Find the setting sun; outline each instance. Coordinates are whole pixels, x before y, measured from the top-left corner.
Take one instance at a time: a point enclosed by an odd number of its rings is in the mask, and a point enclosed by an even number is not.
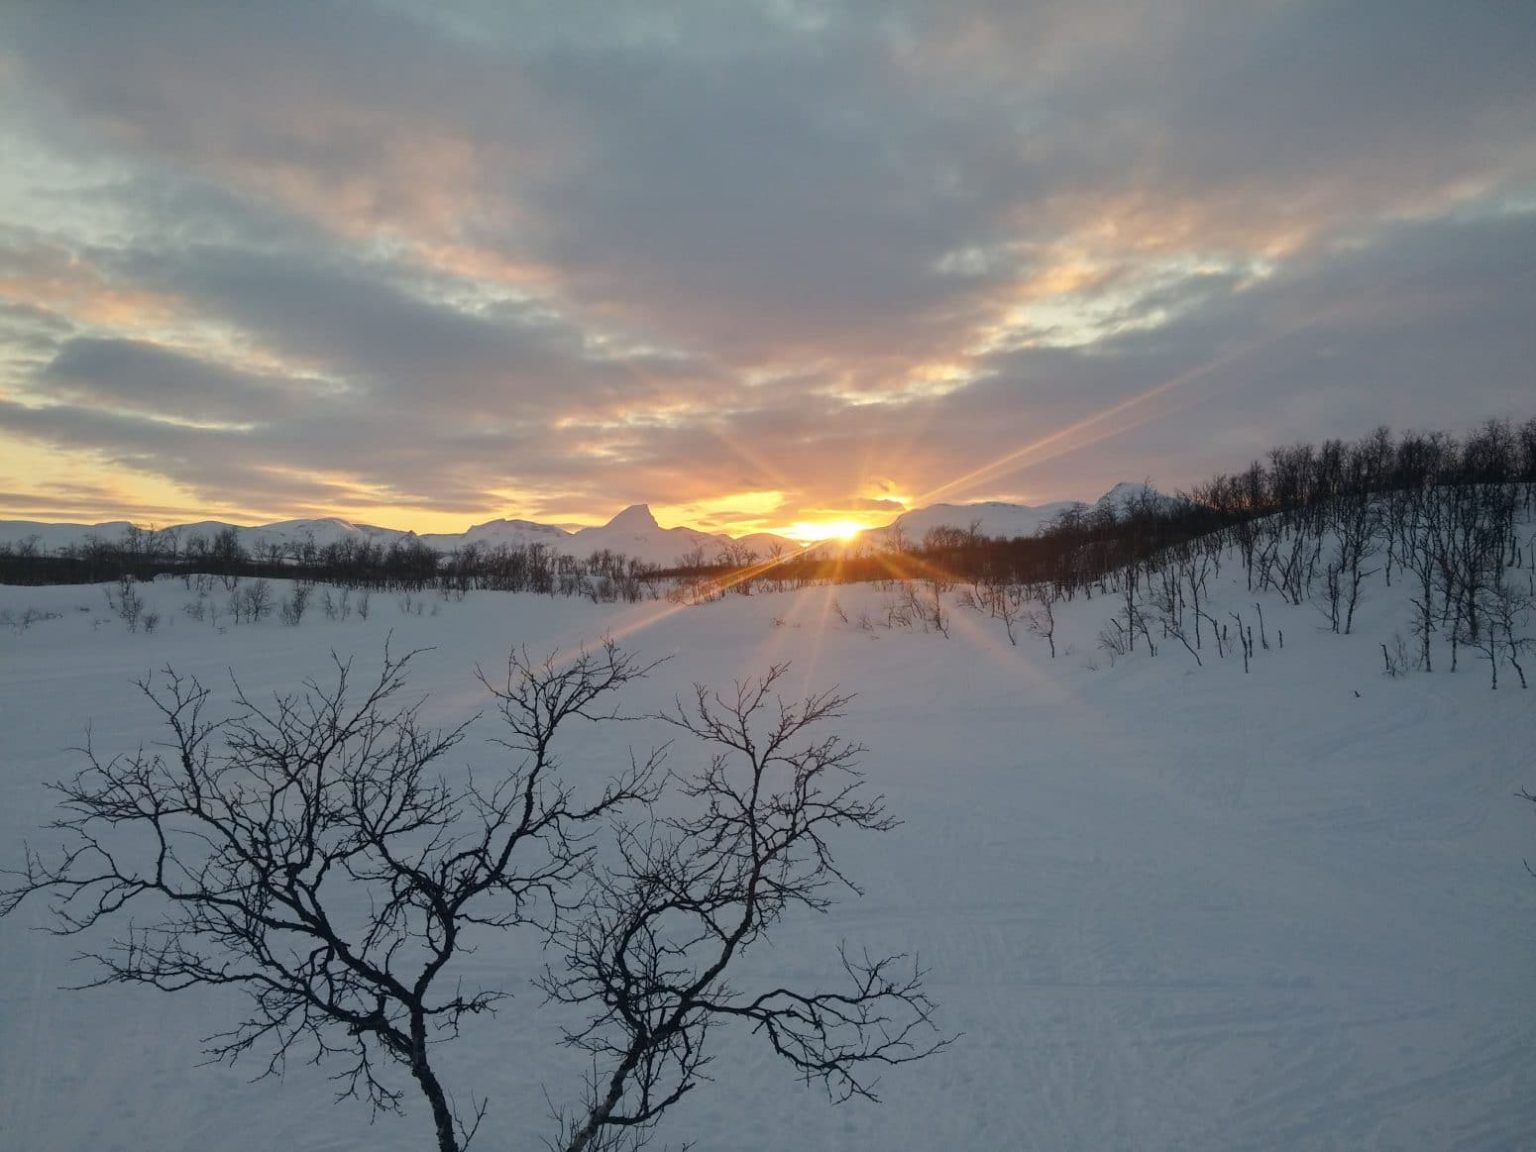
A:
[[[819,522],[796,522],[786,530],[785,535],[806,544],[817,543],[830,539],[850,540],[863,531],[865,526],[853,521],[845,520]]]

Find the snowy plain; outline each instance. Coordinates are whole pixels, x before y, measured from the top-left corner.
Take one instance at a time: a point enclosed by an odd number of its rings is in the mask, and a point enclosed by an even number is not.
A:
[[[126,750],[157,739],[156,718],[131,681],[168,664],[227,694],[231,669],[253,696],[326,675],[331,651],[373,667],[385,646],[422,649],[410,685],[436,723],[455,723],[486,707],[474,668],[498,669],[515,643],[537,655],[613,638],[645,660],[668,659],[623,700],[631,711],[659,709],[696,681],[720,686],[790,660],[789,691],[857,693],[838,730],[867,747],[860,764],[902,826],[838,843],[838,861],[867,893],[786,921],[735,981],[831,979],[838,942],[919,955],[951,1049],[883,1077],[880,1104],[826,1105],[751,1035],[719,1033],[712,1078],[665,1119],[656,1145],[720,1150],[877,1149],[1489,1149],[1536,1148],[1536,916],[1536,808],[1514,794],[1536,784],[1536,696],[1506,677],[1490,692],[1486,667],[1464,653],[1461,671],[1385,677],[1378,643],[1408,624],[1407,601],[1372,581],[1350,637],[1331,635],[1317,610],[1262,597],[1270,643],[1244,675],[1239,657],[1197,663],[1176,644],[1112,661],[1094,644],[1113,597],[1059,606],[1056,660],[1030,635],[1010,646],[999,623],[952,606],[950,636],[880,627],[888,593],[871,586],[817,587],[682,607],[662,601],[625,606],[487,592],[457,600],[372,594],[370,618],[213,626],[184,616],[182,582],[164,579],[140,592],[162,618],[153,634],[131,633],[108,611],[102,586],[0,588],[0,611],[59,613],[0,635],[0,866],[14,866],[54,811],[45,784],[75,772],[86,725],[100,750]],[[334,1101],[323,1071],[295,1061],[282,1081],[249,1082],[260,1066],[199,1066],[199,1039],[234,1022],[240,993],[218,989],[168,995],[134,987],[70,992],[93,971],[69,961],[83,943],[42,934],[43,909],[28,905],[0,925],[0,1148],[20,1150],[405,1150],[431,1146],[425,1107],[370,1123],[366,1107]],[[491,1104],[477,1148],[535,1148],[553,1132],[548,1101],[575,1102],[584,1063],[555,1044],[557,1020],[528,984],[540,961],[532,940],[485,939],[468,975],[494,975],[517,994],[494,1020],[478,1020],[440,1057],[448,1083]],[[665,734],[637,723],[575,732],[563,755],[569,775],[608,773],[630,744],[644,749]],[[455,755],[487,770],[499,755],[489,717]],[[1222,568],[1222,608],[1251,609],[1239,565]],[[677,744],[670,762],[682,770],[699,751]]]

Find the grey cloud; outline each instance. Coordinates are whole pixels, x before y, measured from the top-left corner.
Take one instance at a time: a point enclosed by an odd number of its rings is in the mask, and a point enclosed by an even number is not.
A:
[[[1033,349],[996,356],[984,363],[993,375],[959,392],[898,407],[805,406],[796,396],[777,397],[742,415],[733,437],[782,446],[772,459],[784,469],[752,478],[766,485],[793,473],[795,461],[814,462],[819,491],[853,490],[872,477],[900,475],[919,493],[939,488],[1062,430],[1110,413],[1126,400],[1172,382],[1166,393],[1085,426],[1082,431],[944,493],[943,499],[1092,497],[1115,480],[1150,478],[1168,488],[1191,485],[1219,470],[1236,468],[1274,444],[1328,435],[1361,436],[1378,424],[1461,429],[1492,415],[1528,416],[1536,331],[1522,319],[1536,312],[1536,214],[1465,222],[1399,226],[1364,248],[1315,262],[1235,295],[1214,297],[1160,329],[1126,334],[1086,349]],[[683,426],[646,438],[635,468],[655,487],[668,484],[667,461],[682,457],[718,485],[740,484],[741,459],[706,427]]]
[[[195,487],[209,493],[218,491],[240,470],[238,434],[220,430],[198,429],[134,415],[64,404],[32,408],[0,397],[0,426],[10,434],[64,448],[86,450],[117,465],[179,479],[188,478]]]
[[[298,254],[200,246],[172,252],[129,253],[122,263],[134,278],[195,297],[202,309],[238,324],[286,356],[359,386],[373,399],[425,417],[481,416],[508,421],[617,397],[669,396],[708,386],[717,374],[693,361],[653,356],[598,360],[587,355],[580,332],[535,310],[478,315],[409,291],[398,267]]]
[[[14,6],[0,17],[9,52],[4,118],[26,139],[90,173],[56,195],[58,211],[3,233],[23,277],[74,268],[178,302],[177,332],[118,331],[63,303],[12,300],[0,318],[8,385],[51,406],[0,409],[7,431],[105,454],[228,502],[250,493],[317,506],[346,494],[318,472],[348,475],[402,501],[478,512],[490,487],[518,487],[567,512],[630,497],[673,502],[763,486],[823,505],[879,476],[930,489],[1169,381],[1186,382],[1085,432],[1078,448],[1045,464],[992,471],[955,497],[1090,495],[1124,476],[1182,484],[1276,439],[1359,432],[1378,422],[1449,425],[1529,404],[1536,247],[1531,216],[1492,216],[1495,199],[1528,200],[1536,177],[1536,19],[1524,3],[1018,4],[980,0],[961,4],[607,4]],[[1016,304],[1033,277],[1076,260],[1093,266],[1079,298],[1099,311],[1089,346],[970,355],[975,330]],[[954,360],[988,375],[950,395],[849,407],[839,395],[897,390],[914,364]],[[156,346],[210,327],[262,352],[264,367]],[[430,252],[447,247],[534,270],[494,285]],[[167,412],[257,425],[243,434],[197,431],[141,417]],[[1264,281],[1243,261],[1291,230]]]
[[[762,354],[766,347],[827,346],[834,338],[893,341],[957,289],[930,276],[928,267],[954,245],[993,240],[991,214],[1025,182],[1006,145],[910,91],[881,68],[878,46],[844,34],[830,50],[759,20],[724,21],[718,57],[698,57],[665,38],[619,42],[600,33],[534,54],[538,35],[517,38],[496,57],[388,14],[362,22],[324,5],[304,5],[284,18],[256,5],[214,15],[204,8],[163,22],[109,8],[85,23],[35,18],[19,22],[34,83],[55,93],[75,134],[80,121],[126,127],[138,149],[180,163],[186,175],[263,187],[254,173],[297,173],[342,205],[357,200],[362,221],[419,224],[426,210],[410,198],[441,193],[454,200],[454,227],[486,248],[544,254],[565,266],[572,288],[591,305],[648,321],[665,337]],[[397,156],[446,137],[463,138],[475,156],[467,187],[430,170],[401,171]],[[980,210],[978,152],[999,165]],[[527,210],[518,230],[505,225],[514,200]],[[102,42],[122,48],[101,58]]]
[[[289,379],[243,372],[142,341],[80,337],[67,341],[36,380],[50,398],[102,405],[112,409],[188,420],[221,421],[264,421],[291,405],[302,393]]]
[[[923,45],[950,84],[979,83],[1028,112],[1019,122],[1028,148],[1042,158],[1054,191],[1100,197],[1141,192],[1155,203],[1174,194],[1206,201],[1237,198],[1227,209],[1307,216],[1325,208],[1345,216],[1423,193],[1471,169],[1531,177],[1530,123],[1536,100],[1528,62],[1536,52],[1536,14],[1519,0],[1452,6],[1425,0],[1290,0],[1264,5],[1211,5],[1192,0],[1128,4],[1118,1],[1018,5],[1002,0],[977,0],[967,4],[905,6],[915,45]]]
[[[1163,328],[1124,335],[1088,350],[1024,351],[993,358],[994,376],[946,404],[946,418],[959,443],[990,446],[997,457],[1043,433],[1071,425],[1168,381],[1181,381],[1166,396],[1102,427],[1128,429],[1101,445],[990,480],[1026,485],[1041,476],[1080,495],[1112,468],[1138,479],[1148,474],[1169,487],[1195,482],[1215,470],[1242,466],[1244,456],[1276,443],[1328,435],[1362,435],[1379,423],[1456,429],[1490,416],[1526,414],[1532,394],[1529,364],[1536,363],[1536,330],[1519,319],[1536,311],[1536,213],[1472,221],[1397,226],[1366,247],[1313,261],[1240,293],[1221,297]],[[1001,441],[994,428],[1011,429]]]
[[[67,319],[45,309],[29,304],[16,304],[0,303],[0,323],[10,333],[27,333],[35,338],[54,337],[70,332],[74,327]]]
[[[547,370],[553,363],[535,339],[519,340],[509,326],[492,325],[457,310],[415,300],[379,275],[368,277],[357,269],[342,270],[298,256],[201,247],[170,253],[133,254],[127,262],[135,277],[196,297],[202,306],[236,321],[296,358],[312,359],[342,374],[358,374],[368,381],[394,382],[407,389],[444,388],[451,394],[460,385],[493,385],[531,371]]]
[[[1189,39],[1181,43],[1181,60],[1196,66],[1172,71],[1164,119],[1183,128],[1172,159],[1204,177],[1253,182],[1275,172],[1316,175],[1391,167],[1433,171],[1496,158],[1500,150],[1525,137],[1536,102],[1530,79],[1530,60],[1536,56],[1536,14],[1525,4],[1496,2],[1453,6],[1418,0],[1371,0],[1348,4],[1312,2],[1280,6],[1256,16],[1232,8],[1191,23]]]
[[[0,491],[0,506],[13,510],[12,515],[17,518],[29,518],[36,516],[90,520],[99,519],[98,510],[106,505],[121,508],[119,516],[168,523],[185,516],[185,508],[146,503],[135,503],[123,506],[121,493],[103,486],[49,486],[33,491]]]
[[[744,357],[909,347],[912,325],[937,325],[965,308],[964,294],[984,287],[943,278],[933,268],[954,247],[998,240],[999,188],[975,189],[967,149],[977,143],[969,127],[946,121],[859,60],[818,54],[658,68],[655,61],[613,52],[540,61],[538,79],[572,114],[591,143],[583,165],[541,195],[544,213],[553,221],[549,250],[555,262],[570,269],[577,292],[615,301],[663,329],[680,329]],[[1015,163],[1013,195],[1027,191],[1027,174]]]

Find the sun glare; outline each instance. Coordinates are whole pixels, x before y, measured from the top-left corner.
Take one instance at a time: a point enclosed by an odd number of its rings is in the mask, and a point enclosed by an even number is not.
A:
[[[784,533],[789,537],[807,544],[836,539],[847,541],[852,539],[862,531],[864,526],[853,521],[839,520],[822,522],[796,522]]]

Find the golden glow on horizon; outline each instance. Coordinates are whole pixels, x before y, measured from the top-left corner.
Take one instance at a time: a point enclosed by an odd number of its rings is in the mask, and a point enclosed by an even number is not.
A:
[[[680,524],[700,530],[713,532],[724,531],[729,535],[738,536],[752,532],[768,530],[772,514],[784,504],[787,495],[781,489],[742,491],[675,504],[652,504],[651,509],[658,522],[664,526]]]
[[[420,533],[459,534],[478,524],[501,518],[525,519],[573,528],[606,524],[612,510],[602,508],[591,514],[548,506],[548,495],[503,488],[488,490],[486,507],[475,512],[447,512],[399,501],[398,495],[357,482],[345,474],[273,468],[274,478],[310,480],[333,491],[333,499],[322,505],[312,500],[239,503],[205,497],[167,478],[130,469],[87,450],[48,447],[0,432],[0,520],[90,524],[124,519],[148,528],[212,519],[249,526],[288,520],[330,518]],[[898,509],[860,522],[838,507],[795,506],[783,490],[742,491],[678,504],[651,506],[663,528],[681,526],[738,537],[765,531],[805,544],[851,538],[894,517]],[[796,513],[829,519],[787,520]]]
[[[837,520],[822,522],[799,521],[789,526],[782,534],[806,544],[815,543],[835,539],[847,541],[856,537],[869,526],[849,520]]]

